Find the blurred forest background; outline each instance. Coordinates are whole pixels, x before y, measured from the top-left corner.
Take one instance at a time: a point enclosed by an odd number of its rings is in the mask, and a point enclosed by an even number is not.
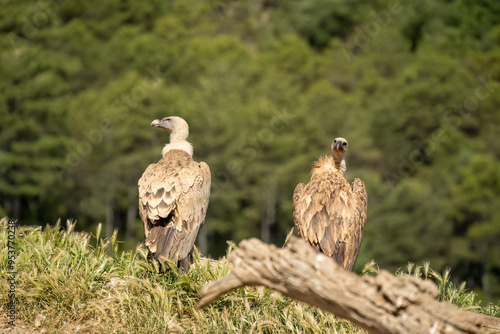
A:
[[[298,182],[308,182],[311,164],[318,156],[329,153],[332,140],[339,135],[348,139],[351,148],[347,155],[347,179],[363,178],[369,191],[368,218],[357,270],[372,258],[383,268],[393,270],[412,262],[430,261],[432,269],[452,268],[452,276],[469,284],[484,300],[497,302],[500,294],[500,2],[496,0],[399,1],[295,0],[216,1],[118,0],[95,1],[53,0],[25,1],[3,0],[0,18],[0,215],[19,220],[22,225],[43,225],[67,218],[77,219],[77,229],[95,231],[96,223],[104,222],[108,236],[116,227],[126,250],[134,247],[144,238],[137,212],[137,182],[146,167],[160,158],[162,146],[168,141],[168,132],[150,128],[151,120],[175,114],[189,121],[195,160],[209,163],[212,173],[212,190],[207,219],[197,242],[203,253],[215,257],[225,254],[226,240],[238,241],[253,236],[281,245],[292,226],[292,193]]]

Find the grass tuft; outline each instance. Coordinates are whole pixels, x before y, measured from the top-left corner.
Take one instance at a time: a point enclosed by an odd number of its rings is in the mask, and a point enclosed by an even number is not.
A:
[[[59,221],[53,226],[47,225],[43,230],[35,228],[18,228],[17,239],[16,282],[17,324],[21,324],[30,331],[35,330],[35,319],[40,315],[44,320],[38,330],[45,328],[48,333],[101,333],[107,331],[113,333],[150,333],[154,332],[205,333],[366,333],[350,323],[310,306],[295,302],[267,288],[255,287],[238,289],[219,299],[206,309],[200,310],[196,306],[199,300],[198,291],[206,283],[226,275],[231,271],[226,257],[217,260],[202,257],[196,247],[193,252],[193,264],[188,275],[170,264],[171,270],[164,272],[158,263],[148,263],[145,245],[139,245],[135,251],[118,253],[118,243],[116,230],[110,239],[101,238],[102,224],[98,225],[95,235],[82,232],[74,232],[75,222],[68,221],[64,229]],[[438,282],[441,299],[450,301],[464,308],[498,316],[499,310],[497,305],[480,310],[475,304],[475,294],[466,290],[464,283],[457,286],[450,282],[449,270],[439,275],[424,262],[423,266],[408,265],[405,273],[399,270],[398,275],[413,275]],[[9,285],[7,281],[7,246],[0,248],[0,313],[5,314],[9,302],[8,295]],[[7,244],[7,219],[0,221],[0,238],[2,246]],[[375,273],[380,270],[373,260],[365,266],[365,273]],[[228,242],[227,255],[237,246],[233,243]],[[0,329],[6,327],[7,320],[2,315]]]

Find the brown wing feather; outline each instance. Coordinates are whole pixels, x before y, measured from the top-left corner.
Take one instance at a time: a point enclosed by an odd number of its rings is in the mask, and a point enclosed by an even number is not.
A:
[[[320,251],[333,258],[341,265],[348,270],[352,270],[358,254],[364,230],[364,226],[366,219],[366,207],[367,197],[363,182],[355,178],[352,189],[343,176],[343,173],[335,168],[333,159],[326,157],[321,159],[316,163],[312,172],[311,179],[307,185],[299,184],[294,193],[294,220],[298,235],[306,240]]]
[[[139,209],[141,218],[143,222],[147,246],[155,258],[160,259],[164,258],[175,262],[183,259],[188,255],[193,246],[200,227],[204,221],[209,201],[210,187],[210,171],[208,166],[205,162],[198,163],[194,161],[190,155],[183,151],[177,150],[171,150],[158,163],[149,165],[139,181]]]
[[[300,217],[300,213],[298,209],[301,202],[302,193],[305,186],[303,183],[299,183],[296,187],[294,191],[293,200],[293,206],[294,210],[293,211],[295,226],[298,236],[301,237],[305,236],[305,227],[302,223],[303,221]]]
[[[367,194],[364,182],[357,178],[353,180],[352,189],[352,193],[354,198],[356,202],[355,211],[355,221],[359,223],[353,225],[352,242],[353,246],[349,249],[353,252],[347,257],[351,260],[347,264],[346,268],[350,268],[349,271],[353,268],[359,252],[364,232],[365,224],[367,216]]]

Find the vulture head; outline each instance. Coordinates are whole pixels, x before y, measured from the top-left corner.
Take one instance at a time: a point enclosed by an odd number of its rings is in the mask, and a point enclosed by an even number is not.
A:
[[[348,150],[348,144],[347,140],[341,137],[338,137],[334,139],[334,140],[331,147],[332,151],[332,155],[335,161],[339,161],[343,160],[345,152]]]
[[[170,117],[165,117],[162,119],[158,119],[154,120],[151,124],[151,127],[159,127],[165,129],[171,133],[171,134],[175,134],[179,132],[183,132],[187,133],[186,138],[189,133],[189,127],[187,122],[183,119],[179,117],[175,116],[168,116]]]
[[[185,120],[180,117],[174,116],[170,116],[160,119],[156,119],[151,123],[151,127],[157,127],[162,128],[170,132],[170,143],[165,146],[162,152],[163,157],[168,151],[175,149],[185,150],[188,154],[192,155],[193,153],[192,145],[186,141],[189,134],[189,128],[188,124]]]

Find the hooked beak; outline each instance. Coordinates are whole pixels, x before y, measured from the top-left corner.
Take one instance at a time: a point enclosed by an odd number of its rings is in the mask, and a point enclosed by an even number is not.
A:
[[[336,150],[343,150],[342,142],[340,140],[336,142],[333,147]]]
[[[173,130],[173,126],[172,122],[170,118],[164,118],[162,119],[156,119],[151,123],[151,127],[157,127],[162,128],[170,132]]]

